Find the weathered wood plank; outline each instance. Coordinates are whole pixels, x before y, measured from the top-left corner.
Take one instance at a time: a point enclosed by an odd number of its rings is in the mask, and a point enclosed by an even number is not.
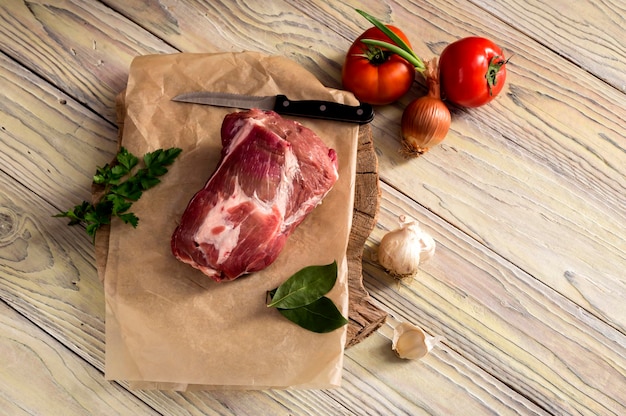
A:
[[[101,166],[110,161],[116,150],[116,127],[74,101],[66,94],[52,87],[36,75],[21,66],[0,52],[0,78],[4,100],[0,101],[0,115],[2,134],[0,138],[0,144],[5,150],[0,153],[0,162],[5,172],[18,180],[29,184],[29,188],[47,200],[77,202],[90,197],[89,188],[96,164]]]
[[[4,363],[0,367],[0,406],[4,415],[61,414],[66,415],[127,414],[156,415],[157,413],[118,385],[104,380],[102,373],[90,366],[50,336],[35,326],[0,300],[0,354]]]
[[[91,242],[81,227],[66,227],[65,220],[52,218],[55,208],[35,195],[21,184],[0,171],[0,211],[1,215],[0,254],[0,298],[11,305],[14,309],[64,344],[72,351],[101,372],[104,368],[104,296],[102,286],[97,276]],[[220,414],[235,414],[226,409],[232,406],[220,403],[232,401],[235,409],[238,393],[218,393],[219,401],[210,393],[192,393],[186,394],[136,391],[132,393],[163,414],[208,414],[206,410]],[[284,408],[279,402],[263,393],[259,392],[248,395],[246,399],[251,409],[263,408],[272,414]],[[332,409],[337,403],[322,393],[317,393],[317,397],[310,399],[311,403],[325,403]],[[28,144],[27,136],[19,139]],[[52,203],[62,203],[58,197]]]
[[[626,335],[594,317],[578,305],[555,292],[521,270],[423,208],[416,209],[414,202],[388,186],[382,185],[383,199],[379,216],[379,226],[372,234],[364,259],[365,286],[377,301],[399,318],[417,323],[429,332],[442,335],[451,349],[484,368],[525,397],[532,397],[534,402],[552,414],[623,414],[626,410],[626,404],[623,400],[626,383]],[[422,269],[416,279],[395,283],[374,260],[377,244],[388,229],[396,228],[398,213],[404,213],[418,220],[424,229],[434,237],[437,243],[435,255]]]
[[[626,5],[621,1],[610,0],[601,2],[589,0],[579,0],[575,2],[560,0],[548,2],[534,0],[522,2],[504,0],[496,1],[470,0],[475,4],[524,33],[528,34],[543,45],[563,56],[626,94],[626,29]]]
[[[102,371],[104,358],[104,299],[102,286],[97,277],[93,247],[83,228],[66,226],[66,220],[51,217],[57,212],[54,206],[65,209],[84,199],[90,199],[90,185],[95,166],[109,161],[116,146],[116,129],[103,119],[90,112],[73,100],[0,55],[0,78],[11,104],[4,100],[2,106],[0,140],[4,151],[0,155],[4,166],[0,180],[0,212],[2,216],[0,239],[0,296],[22,314],[51,334],[96,368]],[[138,396],[155,408],[169,414],[206,414],[207,409],[217,411],[222,408],[210,395],[204,396],[195,407],[189,405],[176,394],[148,393],[138,392]],[[257,403],[274,403],[260,394]]]
[[[115,121],[115,95],[125,87],[128,74],[128,67],[133,57],[141,54],[174,52],[175,50],[140,27],[126,20],[99,2],[62,0],[51,2],[8,0],[0,3],[0,43],[2,51],[70,96],[112,122]]]
[[[183,52],[206,52],[227,51],[236,52],[248,50],[283,56],[293,59],[318,77],[323,84],[330,87],[341,87],[338,81],[344,52],[342,48],[337,48],[336,41],[344,42],[327,23],[326,16],[320,15],[312,18],[303,14],[297,2],[283,0],[243,2],[222,1],[202,2],[180,2],[172,6],[156,0],[138,0],[129,2],[122,0],[104,0],[105,3],[134,22],[141,22],[142,27],[160,35],[166,42]]]
[[[350,349],[346,354],[359,364],[347,377],[356,377],[360,382],[356,385],[364,392],[374,391],[381,386],[392,386],[393,390],[381,401],[377,403],[355,392],[354,397],[359,397],[359,401],[353,404],[354,409],[367,409],[367,414],[386,415],[482,415],[486,414],[509,415],[531,414],[538,415],[550,414],[506,384],[464,360],[459,360],[458,352],[444,344],[434,348],[429,355],[418,361],[406,361],[398,359],[391,350],[391,341],[378,333],[367,341]],[[470,392],[464,392],[469,386]]]
[[[113,150],[103,151],[102,147],[115,149],[117,132],[108,122],[92,113],[0,54],[0,78],[10,93],[11,106],[4,107],[0,119],[0,142],[4,149],[1,155],[6,170],[0,169],[0,288],[0,298],[53,336],[97,369],[104,371],[104,302],[103,289],[96,272],[93,245],[81,227],[66,227],[67,220],[51,217],[60,209],[66,209],[83,199],[89,199],[91,179],[96,165],[109,162]],[[236,408],[240,393],[219,393],[216,400],[211,393],[186,393],[132,392],[163,414],[232,414],[227,408]],[[247,403],[252,409],[263,408],[274,414],[284,408],[279,401],[259,392],[246,396]],[[337,406],[336,402],[322,393],[310,403],[330,402],[329,407]],[[53,146],[47,141],[58,142],[57,137],[63,137],[62,146]],[[60,175],[62,171],[75,173],[67,177]],[[40,168],[49,166],[52,160],[54,169]],[[66,103],[59,104],[59,97]]]

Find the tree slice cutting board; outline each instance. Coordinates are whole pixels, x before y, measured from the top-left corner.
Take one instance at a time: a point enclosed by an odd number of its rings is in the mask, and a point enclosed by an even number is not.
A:
[[[369,125],[362,125],[359,130],[356,171],[355,193],[352,226],[347,249],[349,292],[349,321],[347,333],[346,348],[357,344],[377,330],[385,321],[387,313],[376,306],[371,299],[363,284],[362,267],[362,256],[365,242],[376,224],[379,207],[380,195],[380,190],[378,182],[378,160],[374,149],[371,129]],[[101,229],[96,236],[96,259],[99,276],[103,280],[108,244],[108,229]],[[118,142],[118,151],[120,146],[125,118],[124,91],[118,95],[116,102],[117,122],[119,127]],[[93,199],[98,200],[100,189],[95,184],[92,189]]]
[[[361,125],[359,131],[359,143],[357,154],[355,194],[352,225],[347,251],[349,288],[349,323],[347,335],[346,348],[358,343],[378,329],[385,321],[388,314],[372,303],[368,293],[363,286],[362,265],[362,256],[365,243],[376,223],[379,208],[380,194],[378,171],[378,161],[374,148],[371,127],[367,125]]]

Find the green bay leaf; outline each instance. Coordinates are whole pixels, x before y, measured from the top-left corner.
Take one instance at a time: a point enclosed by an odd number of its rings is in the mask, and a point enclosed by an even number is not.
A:
[[[324,296],[307,305],[300,307],[289,309],[278,309],[282,315],[294,323],[305,329],[318,333],[327,333],[346,325],[348,321],[337,308],[331,299]]]
[[[303,307],[317,301],[334,287],[337,277],[337,263],[334,261],[328,265],[314,266],[310,266],[303,268],[278,287],[272,297],[271,302],[266,306],[284,309],[293,309]]]

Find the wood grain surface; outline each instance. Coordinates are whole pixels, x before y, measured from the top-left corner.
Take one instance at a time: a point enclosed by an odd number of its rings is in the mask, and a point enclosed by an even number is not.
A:
[[[626,105],[626,28],[624,2],[472,0],[412,1],[250,1],[184,2],[148,0],[9,0],[0,3],[0,319],[0,406],[6,414],[286,415],[353,414],[462,415],[469,414],[626,415]],[[446,339],[421,361],[399,361],[391,351],[387,324],[345,352],[343,386],[337,390],[176,392],[143,391],[104,381],[104,300],[93,247],[83,228],[70,226],[52,215],[90,197],[90,183],[95,167],[112,160],[117,142],[115,95],[126,86],[131,59],[143,54],[251,50],[285,56],[303,65],[329,87],[341,89],[340,72],[346,49],[369,24],[353,10],[358,7],[404,30],[418,55],[429,58],[460,37],[478,34],[492,39],[510,56],[506,89],[490,105],[472,110],[451,106],[452,124],[446,140],[421,158],[407,162],[399,153],[399,119],[406,104],[426,91],[420,81],[396,104],[377,108],[371,128],[381,194],[376,224],[365,243],[362,266],[364,286],[373,304],[397,320],[410,322]],[[418,220],[437,242],[437,252],[413,280],[396,282],[373,260],[379,241],[403,213]]]
[[[372,299],[363,284],[362,259],[365,245],[369,236],[376,224],[380,205],[380,192],[378,172],[378,163],[374,148],[370,125],[364,125],[359,128],[355,186],[355,194],[352,223],[347,250],[349,295],[349,323],[347,333],[346,349],[362,341],[383,325],[387,317],[387,312],[380,308]]]

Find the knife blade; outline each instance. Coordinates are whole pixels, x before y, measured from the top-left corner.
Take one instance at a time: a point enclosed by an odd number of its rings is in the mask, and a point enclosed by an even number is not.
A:
[[[172,98],[173,101],[233,108],[248,109],[256,108],[264,110],[272,110],[280,114],[363,124],[371,122],[374,117],[374,111],[371,105],[362,102],[359,106],[352,106],[329,101],[313,100],[291,100],[284,95],[268,96],[253,96],[238,94],[207,92],[188,92]]]

